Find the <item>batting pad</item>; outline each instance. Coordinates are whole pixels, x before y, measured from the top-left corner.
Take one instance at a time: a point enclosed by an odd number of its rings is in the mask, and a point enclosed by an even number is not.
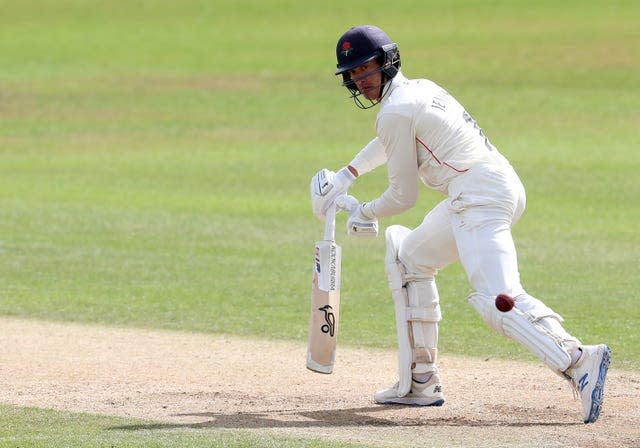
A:
[[[527,300],[529,296],[525,295],[516,297],[516,303],[513,309],[507,312],[500,312],[495,305],[495,298],[478,293],[474,293],[468,297],[468,301],[488,324],[501,334],[517,341],[526,347],[544,363],[553,370],[560,375],[571,366],[571,355],[563,338],[555,334],[541,323],[542,319],[549,318],[562,319],[558,315],[537,299]],[[523,298],[525,303],[519,306],[518,299]]]
[[[421,374],[434,370],[437,355],[438,323],[441,319],[438,293],[433,279],[417,282],[409,282],[404,286],[404,269],[397,257],[401,243],[411,231],[405,227],[396,225],[388,227],[385,234],[386,238],[387,250],[385,258],[385,264],[395,308],[398,345],[398,361],[399,381],[397,389],[397,397],[402,397],[409,393],[412,383],[412,369]]]

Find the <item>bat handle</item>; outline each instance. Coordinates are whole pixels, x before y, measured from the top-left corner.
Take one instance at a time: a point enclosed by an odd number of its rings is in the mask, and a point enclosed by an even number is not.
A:
[[[324,234],[324,240],[329,241],[335,241],[335,226],[336,206],[334,202],[329,208],[326,213],[325,229]]]

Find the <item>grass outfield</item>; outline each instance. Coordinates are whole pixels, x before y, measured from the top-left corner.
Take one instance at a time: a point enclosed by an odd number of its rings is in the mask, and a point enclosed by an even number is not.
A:
[[[0,404],[0,446],[8,448],[66,447],[75,446],[86,448],[116,447],[121,448],[149,448],[170,447],[213,448],[217,447],[230,448],[262,447],[269,448],[364,448],[364,445],[332,441],[328,442],[313,439],[287,438],[281,436],[244,431],[217,430],[219,431],[172,429],[159,423],[157,431],[147,421],[126,419],[65,412],[56,412],[34,408],[14,408]]]
[[[631,1],[522,1],[395,2],[391,11],[388,2],[197,1],[113,2],[0,1],[0,314],[44,319],[233,334],[302,341],[306,339],[312,246],[323,230],[309,210],[308,179],[321,167],[340,168],[373,136],[374,111],[357,111],[333,75],[335,41],[350,25],[369,22],[382,26],[399,44],[407,77],[427,77],[442,84],[468,108],[493,142],[513,162],[528,190],[528,210],[514,232],[526,289],[565,316],[567,329],[588,343],[607,342],[614,351],[615,368],[640,369],[638,290],[640,166],[640,62],[640,3]],[[344,253],[340,344],[392,348],[396,345],[393,312],[383,267],[384,240],[356,241],[337,234]],[[438,278],[444,316],[440,348],[443,353],[531,359],[523,350],[493,333],[464,301],[470,289],[459,264],[445,269]],[[440,196],[423,189],[417,209],[380,223],[382,228],[398,222],[413,228]],[[386,187],[383,168],[359,180],[352,193],[363,200],[372,199]]]

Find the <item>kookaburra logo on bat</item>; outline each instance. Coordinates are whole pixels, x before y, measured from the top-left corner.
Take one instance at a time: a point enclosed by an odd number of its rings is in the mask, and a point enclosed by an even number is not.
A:
[[[321,326],[321,331],[326,334],[327,333],[332,337],[334,336],[335,328],[335,318],[334,314],[330,305],[326,305],[317,309],[323,311],[326,324]]]

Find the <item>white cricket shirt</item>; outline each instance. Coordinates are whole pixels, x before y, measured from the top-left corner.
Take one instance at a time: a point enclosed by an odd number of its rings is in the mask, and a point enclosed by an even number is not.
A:
[[[378,218],[401,213],[415,205],[418,194],[418,177],[428,187],[447,194],[450,182],[473,167],[482,164],[509,164],[489,142],[476,123],[457,100],[436,83],[425,79],[409,80],[399,72],[392,81],[388,91],[384,96],[376,121],[377,136],[357,154],[350,164],[358,170],[359,175],[366,173],[386,162],[389,181],[388,189],[379,197],[365,204],[362,212],[370,216]]]

